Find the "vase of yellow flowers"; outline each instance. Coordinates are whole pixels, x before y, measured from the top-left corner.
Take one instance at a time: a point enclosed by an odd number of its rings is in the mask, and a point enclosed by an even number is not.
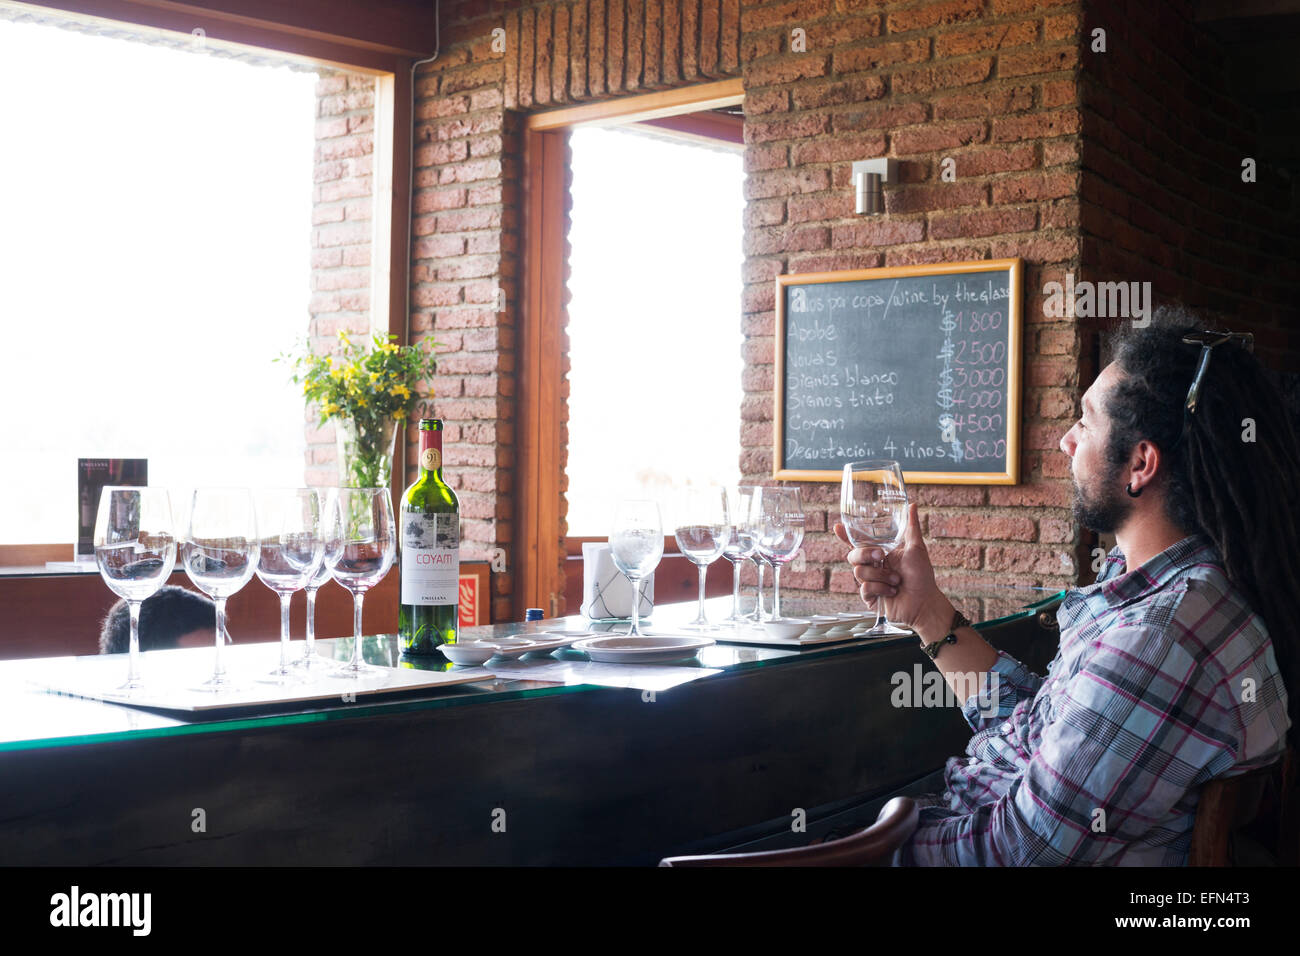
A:
[[[394,335],[373,334],[369,345],[354,341],[343,331],[338,332],[339,348],[334,354],[316,355],[308,350],[285,358],[294,369],[293,381],[302,384],[305,398],[318,408],[322,425],[331,420],[336,422],[339,480],[341,487],[385,487],[389,484],[398,425],[407,419],[416,405],[425,405],[432,394],[422,397],[419,389],[436,371],[433,340],[427,340],[430,347],[396,345]]]

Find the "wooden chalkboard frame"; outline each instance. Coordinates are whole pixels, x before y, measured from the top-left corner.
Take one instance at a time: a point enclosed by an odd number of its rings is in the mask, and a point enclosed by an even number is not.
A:
[[[1007,342],[1008,367],[1007,390],[1006,470],[999,472],[951,472],[927,470],[905,470],[903,479],[910,484],[1014,485],[1019,483],[1022,343],[1023,331],[1023,259],[1009,258],[828,272],[780,275],[776,277],[776,308],[773,443],[773,477],[778,480],[839,482],[842,471],[789,469],[783,467],[784,399],[786,335],[786,287],[826,283],[838,283],[901,277],[944,276],[956,274],[1004,271],[1008,272],[1009,292]]]

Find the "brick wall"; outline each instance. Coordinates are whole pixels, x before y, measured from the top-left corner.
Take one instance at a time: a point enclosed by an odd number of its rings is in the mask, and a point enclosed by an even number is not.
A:
[[[370,329],[370,271],[372,200],[372,168],[375,80],[371,75],[322,70],[316,86],[317,108],[312,227],[312,267],[308,338],[313,350],[321,354],[336,347],[338,330],[365,333]],[[330,486],[338,483],[333,422],[321,429],[315,409],[307,410],[307,483],[311,486]]]
[[[1021,485],[1015,487],[913,486],[942,586],[961,588],[1010,583],[1063,586],[1074,581],[1076,534],[1070,520],[1068,464],[1055,445],[1070,423],[1079,376],[1074,329],[1069,322],[1045,320],[1034,289],[1079,267],[1078,204],[1080,118],[1077,92],[1080,4],[966,0],[926,4],[854,5],[858,13],[824,0],[747,7],[742,18],[748,183],[743,321],[746,359],[742,467],[746,480],[765,481],[771,473],[774,300],[773,277],[777,274],[1020,256],[1026,261],[1025,353]],[[843,559],[846,549],[827,529],[838,516],[838,483],[809,483],[803,492],[809,525],[803,571],[783,574],[783,585],[815,592],[852,592],[856,587]],[[881,155],[899,159],[903,186],[885,191],[886,215],[869,219],[854,215],[850,173],[852,161]],[[791,52],[791,30],[803,29],[807,52]],[[941,181],[941,162],[952,159],[955,181]]]
[[[1151,59],[1139,46],[1099,67],[1087,52],[1083,18],[1105,8],[1098,0],[965,0],[745,2],[741,0],[613,0],[499,5],[467,0],[445,5],[441,55],[417,77],[416,179],[412,289],[414,337],[437,336],[442,356],[435,409],[449,422],[445,455],[450,479],[462,494],[466,549],[510,547],[521,229],[521,117],[531,110],[742,75],[745,83],[747,197],[743,299],[736,314],[746,336],[741,469],[748,480],[770,482],[774,276],[782,273],[1019,256],[1026,260],[1021,486],[1011,487],[916,486],[936,564],[947,587],[1015,583],[1061,586],[1078,581],[1081,540],[1069,517],[1069,463],[1056,448],[1092,372],[1087,325],[1043,317],[1041,289],[1050,280],[1155,265],[1164,295],[1199,288],[1212,304],[1219,286],[1242,298],[1252,261],[1241,245],[1267,252],[1270,241],[1237,234],[1229,186],[1196,224],[1205,237],[1183,248],[1172,209],[1149,200],[1169,223],[1132,203],[1157,179],[1183,187],[1207,174],[1198,132],[1171,125],[1164,137],[1193,145],[1183,180],[1154,164],[1163,142],[1138,128],[1167,107],[1170,124],[1190,123],[1201,88],[1172,81],[1139,110],[1131,105]],[[787,569],[783,584],[812,593],[852,591],[841,547],[827,529],[838,504],[835,484],[807,484],[809,529],[804,570]],[[901,160],[903,186],[886,189],[886,216],[868,220],[852,214],[850,163],[877,155]],[[1133,31],[1163,43],[1166,13],[1154,19],[1121,5]],[[1138,260],[1134,243],[1142,231],[1170,245]],[[499,576],[494,614],[509,613],[510,577]],[[1185,70],[1203,48],[1191,42],[1176,64]],[[1230,125],[1228,105],[1211,97],[1219,124]],[[941,181],[941,162],[954,160],[956,181]],[[804,51],[790,49],[793,29],[803,30]],[[491,47],[495,28],[505,30],[505,51]],[[1206,262],[1230,262],[1231,271],[1206,271]],[[1130,173],[1119,172],[1111,154],[1125,157]],[[1280,287],[1269,286],[1262,295],[1276,304]],[[1262,274],[1279,267],[1280,247]]]
[[[1300,344],[1294,339],[1300,290],[1300,233],[1295,226],[1300,191],[1260,144],[1265,120],[1252,103],[1232,95],[1224,47],[1211,32],[1193,23],[1190,4],[1168,0],[1109,0],[1089,6],[1086,30],[1106,30],[1106,52],[1084,51],[1087,65],[1082,84],[1083,126],[1082,238],[1084,276],[1097,281],[1150,281],[1157,300],[1175,299],[1220,316],[1220,325],[1254,331],[1258,355],[1273,368],[1300,371]],[[1253,156],[1258,163],[1254,184],[1242,180],[1242,160]]]

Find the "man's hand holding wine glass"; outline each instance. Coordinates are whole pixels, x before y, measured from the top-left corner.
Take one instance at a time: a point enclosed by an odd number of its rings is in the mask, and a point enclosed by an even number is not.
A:
[[[869,546],[851,549],[847,557],[859,586],[860,596],[870,609],[877,610],[877,597],[882,597],[889,621],[910,627],[925,639],[933,640],[945,634],[953,614],[953,607],[938,587],[933,568],[922,534],[917,503],[909,502],[907,510],[907,523],[901,542],[887,556],[881,548]],[[852,544],[842,522],[837,522],[834,531],[845,544]]]

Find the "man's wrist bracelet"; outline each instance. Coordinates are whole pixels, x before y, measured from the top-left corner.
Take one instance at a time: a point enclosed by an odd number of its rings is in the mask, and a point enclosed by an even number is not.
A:
[[[922,649],[932,661],[936,658],[943,645],[957,643],[955,632],[958,628],[972,626],[972,622],[962,614],[960,610],[954,608],[954,615],[948,634],[942,639],[926,644],[922,644]]]

